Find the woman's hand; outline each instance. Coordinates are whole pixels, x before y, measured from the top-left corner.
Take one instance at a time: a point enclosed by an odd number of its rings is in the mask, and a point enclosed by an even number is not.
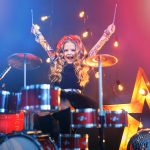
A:
[[[31,34],[32,32],[35,36],[35,41],[39,43],[43,42],[44,40],[45,42],[45,39],[41,32],[39,31],[40,27],[36,24],[33,24],[31,28]]]
[[[32,32],[35,36],[36,35],[40,34],[40,30],[39,32],[40,27],[36,24],[33,24],[31,28],[31,34]]]

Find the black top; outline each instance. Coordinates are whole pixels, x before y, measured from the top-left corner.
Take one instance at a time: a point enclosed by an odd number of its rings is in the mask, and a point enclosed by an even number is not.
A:
[[[60,83],[55,83],[54,85],[58,86],[63,89],[80,89],[81,91],[81,88],[79,84],[78,79],[75,73],[75,69],[73,64],[66,64],[63,69],[62,74],[62,79]]]

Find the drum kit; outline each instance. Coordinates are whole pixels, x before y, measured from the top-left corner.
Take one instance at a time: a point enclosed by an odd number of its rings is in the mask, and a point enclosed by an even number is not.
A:
[[[34,130],[34,115],[41,112],[52,113],[60,111],[60,97],[61,89],[58,87],[53,87],[49,84],[26,85],[26,70],[33,70],[39,67],[42,62],[40,58],[32,54],[26,53],[17,53],[8,57],[8,64],[13,68],[20,69],[24,71],[24,86],[19,93],[13,93],[6,91],[0,91],[0,149],[10,150],[11,148],[24,150],[28,149],[41,150],[54,150],[58,149],[56,143],[52,140],[50,136],[39,131]],[[71,122],[70,127],[71,129],[86,128],[92,128],[99,127],[97,128],[110,127],[116,127],[114,128],[122,127],[127,125],[127,112],[122,110],[118,111],[104,111],[102,105],[102,98],[100,96],[99,109],[88,108],[71,110]],[[60,134],[59,139],[58,147],[63,150],[68,149],[88,149],[88,135],[72,134]],[[102,62],[100,67],[106,67],[111,66],[117,63],[117,58],[113,56],[105,54],[100,55],[92,56],[84,60],[84,64],[93,67],[99,67],[99,60]],[[103,118],[103,122],[101,122],[101,114]],[[101,93],[102,93],[102,89],[99,89]]]

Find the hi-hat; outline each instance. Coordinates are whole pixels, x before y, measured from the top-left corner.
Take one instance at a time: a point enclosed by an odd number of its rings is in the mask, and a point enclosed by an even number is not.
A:
[[[118,59],[114,56],[107,54],[102,54],[100,55],[96,55],[88,57],[83,61],[83,64],[87,65],[91,67],[98,67],[99,61],[100,60],[102,67],[109,67],[116,64],[118,61]]]
[[[42,62],[42,59],[35,55],[28,53],[15,53],[8,57],[8,64],[12,67],[23,70],[24,69],[24,65],[26,62],[26,66],[27,70],[33,70],[39,67]]]

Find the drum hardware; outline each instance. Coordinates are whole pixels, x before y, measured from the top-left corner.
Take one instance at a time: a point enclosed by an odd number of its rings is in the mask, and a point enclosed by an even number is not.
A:
[[[118,61],[119,60],[115,57],[111,55],[106,54],[102,54],[100,55],[95,55],[87,57],[83,62],[83,64],[87,65],[91,67],[98,67],[98,71],[99,79],[98,77],[99,95],[99,112],[98,117],[99,115],[99,120],[101,128],[99,128],[100,136],[100,149],[102,150],[104,149],[103,142],[103,136],[104,132],[103,134],[105,119],[105,114],[103,108],[103,88],[102,83],[103,85],[102,78],[102,67],[109,67],[115,65]],[[116,2],[116,4],[114,16],[113,22],[114,24],[115,19],[117,4]]]
[[[59,139],[59,149],[62,150],[68,150],[66,149],[73,150],[79,150],[81,149],[88,150],[88,134],[83,135],[77,134],[60,134]]]
[[[103,150],[104,150],[103,139],[104,139],[103,135],[104,137],[104,118],[103,103],[103,88],[102,83],[103,85],[102,80],[102,66],[101,59],[102,58],[98,57],[98,70],[99,76],[98,83],[99,89],[98,87],[99,91],[98,94],[99,92],[99,107],[100,111],[99,112],[99,116],[101,128],[99,128],[100,138],[100,149]]]
[[[24,72],[24,88],[26,88],[26,77],[27,79],[26,74],[27,70],[33,70],[38,68],[42,62],[42,59],[32,54],[28,53],[15,53],[8,57],[8,62],[9,66],[10,66],[17,69],[25,71]],[[29,130],[33,130],[33,123],[34,117],[34,113],[29,112],[25,111],[25,118],[24,125],[25,129]],[[26,100],[27,102],[27,99]]]
[[[33,130],[34,128],[34,117],[35,113],[26,111],[24,111],[25,116],[24,121],[24,130]]]
[[[38,130],[24,130],[23,132],[29,135],[33,135],[42,134],[42,131]]]

